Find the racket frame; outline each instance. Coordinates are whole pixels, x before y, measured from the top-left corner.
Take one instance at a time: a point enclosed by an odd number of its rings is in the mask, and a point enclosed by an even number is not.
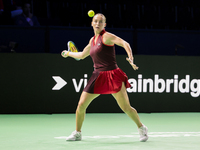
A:
[[[76,52],[80,52],[79,51],[74,42],[72,41],[68,41],[67,43],[68,51],[78,53]],[[75,50],[72,49],[71,51],[71,47],[70,44],[74,45],[72,46],[74,49]],[[81,59],[73,58],[78,61]]]

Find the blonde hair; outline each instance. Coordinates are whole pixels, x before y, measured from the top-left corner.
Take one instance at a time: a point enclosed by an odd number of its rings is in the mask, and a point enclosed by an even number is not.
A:
[[[102,13],[99,13],[95,14],[95,16],[93,18],[97,15],[101,15],[105,22],[106,24],[106,18]]]

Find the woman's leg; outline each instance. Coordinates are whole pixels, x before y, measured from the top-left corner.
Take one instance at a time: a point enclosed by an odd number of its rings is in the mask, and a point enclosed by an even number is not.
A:
[[[81,131],[82,126],[85,116],[86,110],[88,106],[92,101],[94,99],[100,95],[98,94],[91,94],[83,91],[80,98],[76,111],[76,129],[71,135],[66,138],[67,141],[78,141],[82,140],[82,136]]]
[[[143,142],[147,141],[148,139],[148,134],[147,136],[148,129],[147,127],[143,125],[140,121],[140,119],[136,110],[132,107],[130,105],[129,99],[126,91],[126,87],[125,86],[123,82],[121,90],[118,93],[112,94],[115,98],[118,104],[123,111],[135,122],[138,127],[138,129],[140,136],[140,141]]]
[[[88,106],[92,101],[93,100],[100,95],[98,94],[91,94],[83,91],[80,98],[76,111],[76,131],[79,131],[80,133],[82,125],[85,117],[86,110]]]
[[[122,83],[122,87],[120,91],[117,93],[112,94],[116,100],[121,109],[135,122],[139,129],[142,125],[142,122],[141,124],[140,119],[136,110],[132,107],[130,105],[129,99],[127,93],[126,88],[124,84],[125,83]]]

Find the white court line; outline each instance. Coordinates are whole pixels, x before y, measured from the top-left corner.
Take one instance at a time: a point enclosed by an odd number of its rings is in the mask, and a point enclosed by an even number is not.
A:
[[[157,137],[200,137],[200,132],[149,132],[148,135],[150,137],[156,138]],[[118,135],[114,136],[110,135],[104,135],[88,136],[83,136],[84,139],[90,138],[93,139],[107,139],[122,138],[138,138],[139,136],[139,134],[135,132],[128,135]],[[53,137],[56,139],[65,139],[68,137],[66,136],[61,136],[57,137]]]

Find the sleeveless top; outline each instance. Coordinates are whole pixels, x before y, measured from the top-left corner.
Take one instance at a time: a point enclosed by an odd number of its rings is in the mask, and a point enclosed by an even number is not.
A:
[[[95,39],[95,35],[91,43],[90,55],[92,58],[94,65],[95,70],[93,72],[85,88],[84,89],[85,92],[96,94],[109,94],[116,93],[120,91],[122,86],[122,82],[126,83],[125,84],[126,89],[127,88],[131,87],[130,83],[128,82],[128,78],[126,74],[119,68],[118,67],[116,62],[115,51],[114,45],[106,45],[103,41],[103,35],[105,32],[105,30],[103,30],[97,39],[96,44],[94,40]]]
[[[95,42],[95,35],[91,43],[90,55],[93,61],[95,70],[103,70],[101,71],[108,70],[112,70],[118,68],[116,61],[115,50],[114,44],[112,45],[107,45],[104,43],[103,42],[103,34],[107,31],[103,30],[98,37],[96,43]]]

